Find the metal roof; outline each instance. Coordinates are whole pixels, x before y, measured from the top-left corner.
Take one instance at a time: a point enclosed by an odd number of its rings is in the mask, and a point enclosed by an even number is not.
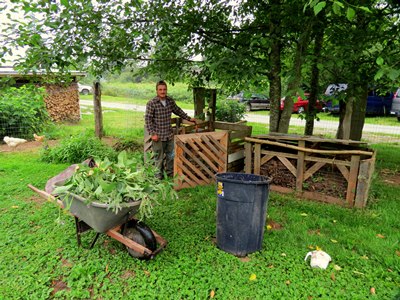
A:
[[[27,73],[21,73],[15,70],[13,67],[9,66],[0,66],[0,77],[24,77],[37,76],[46,75],[47,71],[45,70],[31,71]],[[86,72],[78,71],[69,71],[70,75],[73,76],[86,76],[87,74]],[[57,70],[53,70],[52,72],[57,74]]]

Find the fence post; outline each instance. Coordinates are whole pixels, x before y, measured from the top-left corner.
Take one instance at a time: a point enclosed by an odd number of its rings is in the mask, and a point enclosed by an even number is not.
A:
[[[103,126],[103,121],[101,103],[101,93],[100,82],[95,80],[94,85],[94,90],[93,101],[94,107],[95,127],[95,135],[99,138],[101,139],[104,135]]]

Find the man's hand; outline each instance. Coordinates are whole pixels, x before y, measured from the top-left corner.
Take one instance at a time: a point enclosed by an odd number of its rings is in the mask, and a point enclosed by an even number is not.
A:
[[[190,121],[190,122],[194,122],[192,123],[197,124],[197,120],[195,118],[191,118]]]
[[[151,136],[152,141],[153,141],[157,142],[159,139],[158,135],[156,134],[155,134]]]

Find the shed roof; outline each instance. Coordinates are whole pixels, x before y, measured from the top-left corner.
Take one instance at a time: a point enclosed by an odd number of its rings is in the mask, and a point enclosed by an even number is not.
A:
[[[27,73],[21,73],[17,71],[11,66],[0,66],[0,77],[25,77],[38,76],[45,75],[47,74],[46,70],[31,71]],[[70,75],[73,76],[79,77],[83,77],[87,75],[86,72],[78,71],[70,71]],[[57,73],[57,69],[52,72]]]

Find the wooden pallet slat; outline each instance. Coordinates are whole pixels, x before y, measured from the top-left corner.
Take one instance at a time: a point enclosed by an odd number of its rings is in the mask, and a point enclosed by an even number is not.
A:
[[[278,158],[286,167],[295,177],[297,172],[297,170],[296,169],[288,159],[284,157],[278,156]]]
[[[197,140],[194,140],[197,145],[199,146],[200,150],[198,153],[204,160],[206,160],[209,165],[216,171],[218,171],[218,165],[224,164],[223,163],[223,162],[219,160],[219,158],[212,153],[208,147],[202,143]]]
[[[262,157],[260,162],[261,164],[262,165],[266,163],[270,160],[276,156],[273,155],[266,155]]]
[[[184,172],[186,176],[184,179],[184,181],[185,181],[191,185],[193,187],[198,186],[196,185],[201,185],[202,182],[187,168],[186,167],[182,162],[177,162],[178,165]]]
[[[207,136],[207,139],[217,148],[218,148],[217,152],[221,152],[225,153],[226,151],[226,145],[222,144],[221,141],[216,139],[212,136]]]
[[[346,180],[347,182],[349,179],[349,171],[347,167],[342,165],[336,165],[336,166],[339,170],[343,176]]]
[[[196,167],[191,161],[187,159],[184,156],[180,158],[184,164],[190,167],[192,173],[193,171],[195,175],[201,177],[204,181],[208,181],[209,179],[208,177],[204,175],[205,173],[212,176],[213,174],[210,169],[205,166],[207,165],[202,164],[197,166],[201,167],[201,169],[200,170],[196,168]]]
[[[307,170],[304,174],[303,180],[305,181],[306,180],[325,165],[325,162],[316,162],[313,166],[308,169]]]
[[[204,163],[194,155],[193,154],[182,142],[178,141],[177,140],[176,145],[178,145],[178,151],[182,151],[188,155],[190,156],[190,158],[194,160],[198,165],[202,167],[202,171],[203,170],[207,172],[209,176],[213,176],[214,174],[206,165],[205,163]],[[181,159],[182,156],[177,156],[177,159]]]
[[[226,171],[228,158],[227,146],[228,132],[208,132],[206,133],[189,134],[180,136],[175,136],[175,149],[176,154],[174,166],[174,169],[178,176],[176,189],[180,189],[186,187],[193,187],[199,185],[209,184],[214,181],[216,173]]]

